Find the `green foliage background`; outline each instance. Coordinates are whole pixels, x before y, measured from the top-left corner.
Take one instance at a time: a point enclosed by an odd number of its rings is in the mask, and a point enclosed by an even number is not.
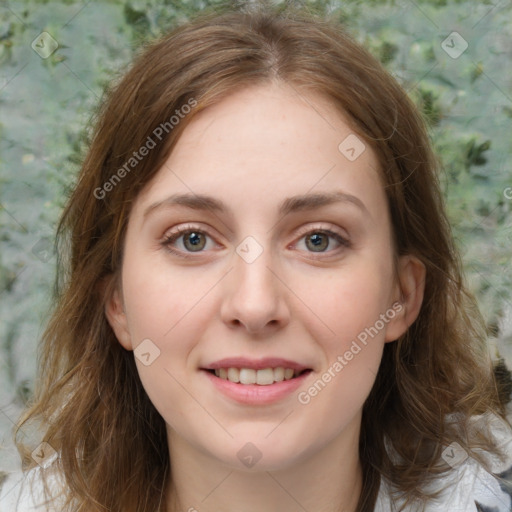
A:
[[[170,1],[142,0],[79,1],[73,0],[49,1],[0,1],[0,443],[5,446],[0,459],[0,470],[16,466],[10,431],[20,409],[33,389],[38,341],[48,316],[55,270],[52,238],[58,217],[77,173],[93,111],[100,99],[105,84],[123,73],[138,47],[205,8],[215,8],[221,2],[193,0]],[[497,1],[400,0],[346,1],[315,0],[303,2],[311,11],[326,12],[343,21],[351,33],[377,56],[402,84],[421,109],[430,126],[432,139],[444,164],[443,187],[456,240],[460,248],[471,289],[476,293],[489,326],[489,342],[493,356],[504,358],[512,368],[512,302],[511,298],[512,194],[512,154],[512,2]],[[45,60],[30,47],[33,40],[45,30],[60,44],[58,50]],[[456,60],[448,55],[440,44],[455,30],[468,42],[468,49]]]

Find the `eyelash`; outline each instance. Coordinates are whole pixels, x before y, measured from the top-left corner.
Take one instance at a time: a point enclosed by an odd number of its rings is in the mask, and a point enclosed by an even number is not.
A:
[[[187,233],[194,232],[213,238],[208,232],[193,225],[189,225],[178,228],[173,232],[165,236],[161,243],[161,244],[166,250],[175,255],[184,258],[193,258],[193,252],[185,252],[172,248],[172,244],[182,236]],[[299,232],[299,240],[300,240],[309,234],[321,233],[327,235],[331,238],[335,239],[341,246],[347,249],[352,248],[352,242],[338,233],[326,228],[305,228]],[[313,256],[313,259],[321,259],[326,257],[321,254],[327,254],[324,252],[317,253],[309,251],[313,255],[317,254],[320,256]],[[197,251],[199,254],[205,251]]]

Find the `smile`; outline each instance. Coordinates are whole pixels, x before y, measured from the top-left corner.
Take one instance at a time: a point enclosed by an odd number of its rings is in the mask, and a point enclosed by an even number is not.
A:
[[[211,371],[218,377],[224,380],[227,380],[234,383],[238,383],[246,385],[251,385],[255,384],[264,386],[292,379],[309,370],[295,370],[291,368],[278,367],[274,368],[269,367],[267,368],[257,370],[249,368],[240,368],[230,367],[228,368],[219,368]]]
[[[199,368],[216,390],[229,399],[245,405],[268,405],[290,397],[304,382],[315,369],[307,364],[279,357],[265,357],[257,359],[248,358],[243,356],[225,358],[203,365]]]

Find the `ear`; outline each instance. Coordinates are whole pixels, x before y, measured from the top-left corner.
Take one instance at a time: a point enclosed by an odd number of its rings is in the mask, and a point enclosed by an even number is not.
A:
[[[121,293],[117,284],[114,284],[114,278],[111,282],[102,287],[105,295],[105,315],[119,342],[126,350],[133,350],[131,338],[128,327],[127,319]]]
[[[395,303],[399,303],[392,309],[397,312],[387,325],[385,342],[395,341],[406,332],[409,327],[416,319],[420,311],[423,300],[425,287],[426,269],[425,265],[416,257],[412,255],[404,255],[399,258],[398,263],[398,281],[395,296]]]

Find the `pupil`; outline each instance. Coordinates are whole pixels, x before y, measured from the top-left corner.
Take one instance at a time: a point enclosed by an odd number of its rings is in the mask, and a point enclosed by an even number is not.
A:
[[[308,240],[312,242],[313,246],[313,247],[318,248],[322,251],[326,249],[327,247],[326,243],[326,238],[324,234],[314,234],[310,236]]]
[[[192,233],[190,236],[189,240],[191,240],[191,243],[196,246],[199,241],[199,237],[197,233]]]
[[[192,248],[196,250],[198,249],[202,249],[201,242],[201,235],[197,233],[193,232],[191,232],[185,239],[186,244],[191,244]]]

